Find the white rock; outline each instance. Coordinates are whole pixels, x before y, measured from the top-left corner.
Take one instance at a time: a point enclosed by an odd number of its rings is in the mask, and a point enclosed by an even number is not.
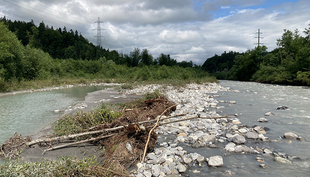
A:
[[[231,142],[232,143],[228,143],[225,147],[224,149],[229,152],[234,152],[235,150],[236,144]]]
[[[284,134],[284,138],[289,139],[296,139],[299,137],[297,135],[291,132],[288,132]]]
[[[137,166],[138,169],[142,168],[144,165],[142,163],[138,163]]]
[[[238,130],[239,132],[243,134],[248,132],[249,131],[245,128],[242,128]]]
[[[249,139],[258,139],[258,137],[259,137],[257,133],[253,132],[247,132],[245,136]]]
[[[208,165],[212,167],[216,167],[223,166],[224,165],[223,160],[224,159],[220,156],[213,156],[207,159],[208,163]]]
[[[54,113],[60,113],[60,110],[54,110]]]
[[[246,139],[242,136],[238,134],[237,134],[233,136],[232,141],[237,144],[244,144],[246,141]]]
[[[267,112],[266,114],[265,112],[265,116],[271,116],[275,115],[275,114],[271,112]]]
[[[161,172],[159,165],[153,165],[152,168],[152,175],[156,177],[160,175],[160,170]]]
[[[272,151],[268,149],[264,149],[263,153],[264,152],[266,154],[272,154]]]
[[[126,145],[126,149],[130,152],[128,153],[133,154],[132,147],[130,144],[130,143],[127,142]]]
[[[268,122],[268,119],[264,118],[264,117],[260,118],[256,121],[261,122]]]
[[[237,125],[242,123],[238,120],[232,120],[232,124],[233,124]]]
[[[145,177],[152,177],[152,173],[149,171],[144,171],[143,174]]]
[[[186,167],[182,164],[179,164],[177,167],[178,171],[181,173],[185,172],[186,171]]]
[[[291,164],[293,163],[289,160],[281,157],[274,157],[274,161],[278,162],[279,163],[287,164]]]

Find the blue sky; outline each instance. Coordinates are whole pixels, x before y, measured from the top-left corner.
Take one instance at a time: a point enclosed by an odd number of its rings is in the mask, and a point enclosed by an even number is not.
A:
[[[66,26],[67,29],[77,30],[91,42],[96,43],[96,30],[97,24],[93,23],[99,18],[105,23],[101,24],[103,40],[100,45],[111,50],[117,50],[126,54],[133,50],[136,47],[143,49],[148,49],[155,58],[162,53],[169,54],[178,61],[191,60],[197,64],[202,64],[207,58],[212,57],[215,53],[219,55],[225,51],[231,51],[244,52],[255,47],[257,42],[257,30],[261,29],[263,39],[260,41],[267,46],[269,51],[276,48],[276,40],[281,37],[284,29],[293,30],[298,29],[302,32],[310,23],[310,0],[77,0],[2,0],[0,6],[0,15],[13,20],[30,21],[32,18],[37,25],[43,21],[47,25],[57,28]]]
[[[225,5],[218,7],[218,9],[209,12],[214,16],[212,17],[215,18],[224,17],[229,15],[233,12],[244,9],[268,9],[277,6],[282,5],[287,3],[289,4],[298,2],[300,0],[263,0],[263,1],[252,4],[246,5],[248,4],[238,3],[237,4],[231,3],[234,5]],[[204,4],[203,1],[196,1],[194,0],[196,10],[200,10],[202,6],[203,7]]]

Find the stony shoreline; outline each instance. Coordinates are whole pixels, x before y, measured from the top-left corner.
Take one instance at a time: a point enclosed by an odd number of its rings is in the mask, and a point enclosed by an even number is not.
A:
[[[20,94],[30,93],[37,92],[51,91],[55,90],[66,89],[76,87],[94,86],[118,86],[122,84],[116,83],[91,83],[89,84],[83,84],[69,85],[59,86],[51,87],[47,87],[39,89],[31,89],[16,91],[1,93],[0,92],[0,97],[4,96]]]
[[[222,108],[217,104],[224,101],[216,100],[218,91],[227,91],[240,92],[237,90],[232,90],[229,88],[225,88],[215,83],[208,83],[206,84],[190,84],[183,88],[174,89],[169,86],[165,88],[165,93],[168,98],[178,104],[176,111],[171,114],[171,116],[186,114],[186,115],[165,120],[166,125],[161,126],[156,129],[160,143],[158,147],[155,147],[154,152],[150,153],[146,156],[146,161],[137,164],[137,170],[132,171],[132,175],[140,177],[145,176],[149,177],[154,176],[173,176],[182,174],[194,166],[199,166],[220,167],[224,165],[224,157],[219,155],[207,157],[197,153],[189,153],[179,144],[181,143],[194,148],[206,147],[211,148],[221,148],[230,153],[252,154],[256,155],[256,160],[262,163],[258,166],[261,168],[268,168],[264,161],[264,157],[273,158],[276,163],[291,164],[295,157],[282,153],[277,153],[266,148],[262,148],[247,146],[247,142],[256,141],[263,141],[268,142],[270,141],[266,134],[266,130],[261,126],[249,127],[246,125],[242,125],[241,121],[236,117],[213,119],[203,119],[203,117],[214,118],[224,116],[216,113],[216,110]],[[145,86],[141,86],[126,92],[128,94],[132,93],[141,94],[152,91],[156,89],[162,89],[161,85],[149,85]],[[282,137],[288,139],[295,139],[302,140],[302,138],[289,131]],[[199,116],[200,118],[189,120],[169,124],[169,121],[180,120]],[[235,174],[233,171],[227,170],[221,175],[232,176]],[[268,120],[262,117],[256,121],[260,122],[267,122]],[[232,100],[226,102],[231,106],[237,103]],[[266,113],[266,116],[272,116],[272,113]],[[170,136],[169,140],[165,139]],[[194,172],[199,174],[199,171]]]

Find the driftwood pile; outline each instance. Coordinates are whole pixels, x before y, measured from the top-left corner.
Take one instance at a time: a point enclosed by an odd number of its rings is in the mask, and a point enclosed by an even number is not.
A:
[[[6,140],[0,147],[0,157],[3,157],[9,159],[13,159],[18,157],[22,149],[28,147],[27,142],[30,142],[31,140],[32,139],[28,136],[25,138],[22,137],[22,135],[19,135],[15,132],[14,136]]]

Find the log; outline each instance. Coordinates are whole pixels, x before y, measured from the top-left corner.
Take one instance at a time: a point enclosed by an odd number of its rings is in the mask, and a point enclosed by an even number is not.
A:
[[[108,135],[104,136],[102,135],[98,137],[88,139],[76,142],[64,144],[62,145],[49,148],[43,151],[42,155],[48,151],[54,150],[66,147],[73,145],[84,143],[97,140],[105,138],[111,137],[117,134],[110,134],[112,135]]]
[[[205,117],[195,116],[197,117],[192,117],[184,119],[177,120],[169,122],[161,123],[159,123],[159,126],[162,125],[173,123],[180,122],[188,120],[200,118],[201,119],[218,119],[223,118],[234,117],[236,116],[227,116],[213,117]]]
[[[71,139],[87,135],[91,135],[101,133],[112,131],[123,129],[126,126],[121,126],[117,127],[108,129],[98,130],[97,131],[85,132],[76,134],[66,135],[64,136],[51,138],[39,139],[26,143],[27,146],[31,146],[32,145],[46,142],[59,141],[64,140]]]

